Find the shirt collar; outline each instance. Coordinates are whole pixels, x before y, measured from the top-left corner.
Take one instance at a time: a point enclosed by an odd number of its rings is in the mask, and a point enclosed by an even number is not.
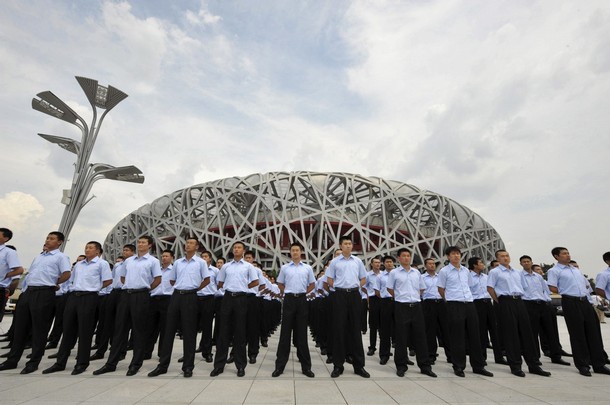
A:
[[[503,266],[504,265],[498,265],[499,268],[503,271],[515,270],[514,268],[510,267],[510,264],[508,268]]]

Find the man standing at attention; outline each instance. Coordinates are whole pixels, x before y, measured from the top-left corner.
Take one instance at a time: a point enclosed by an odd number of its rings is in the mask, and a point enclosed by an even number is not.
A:
[[[439,271],[437,284],[440,295],[446,301],[451,347],[451,358],[455,376],[465,377],[464,371],[466,363],[466,344],[469,348],[470,363],[475,374],[491,377],[494,375],[485,369],[481,349],[477,314],[473,302],[471,288],[474,284],[470,271],[460,263],[461,259],[461,250],[454,245],[444,250],[450,263]]]
[[[19,261],[16,251],[6,246],[6,243],[13,237],[13,232],[6,228],[0,228],[0,322],[2,321],[4,313],[4,308],[8,297],[9,287],[14,277],[22,274],[24,270]]]
[[[297,356],[301,365],[302,373],[308,377],[313,378],[314,374],[311,370],[311,359],[308,346],[307,337],[308,303],[306,297],[315,287],[315,278],[311,267],[300,260],[304,248],[298,243],[292,243],[290,248],[291,262],[282,266],[277,280],[280,293],[284,298],[280,337],[277,351],[275,367],[271,377],[277,377],[282,374],[289,357],[291,342],[291,334],[294,333],[294,342],[297,349]]]
[[[563,312],[570,338],[574,362],[581,375],[591,377],[590,366],[592,364],[594,372],[602,374],[610,374],[610,369],[605,366],[605,359],[602,340],[598,321],[594,310],[589,301],[589,295],[587,288],[588,281],[584,277],[579,269],[570,265],[571,256],[568,250],[563,247],[554,247],[551,252],[557,263],[548,272],[548,284],[551,292],[561,294]]]
[[[192,377],[195,356],[197,332],[198,308],[197,292],[206,286],[210,280],[210,274],[205,261],[198,256],[199,241],[194,237],[189,235],[185,242],[185,257],[175,261],[168,277],[174,288],[168,308],[164,341],[161,351],[159,365],[147,375],[153,377],[166,373],[170,362],[174,339],[179,325],[182,332],[184,353],[182,369],[184,378]]]
[[[121,352],[127,343],[128,326],[131,319],[133,342],[133,357],[128,368],[126,375],[131,376],[136,375],[142,365],[147,347],[148,326],[150,298],[149,291],[154,289],[160,284],[162,275],[159,260],[150,254],[153,243],[153,238],[149,236],[141,236],[137,242],[137,254],[125,260],[122,269],[121,280],[123,284],[123,291],[121,295],[116,318],[114,335],[110,353],[107,363],[101,368],[93,372],[94,376],[110,372],[114,372],[121,357]]]
[[[350,348],[353,361],[354,373],[368,379],[370,375],[364,368],[365,360],[360,328],[361,328],[361,307],[360,288],[366,283],[366,271],[362,260],[351,254],[353,247],[352,239],[348,236],[341,236],[339,240],[340,244],[341,254],[332,260],[326,273],[328,285],[335,288],[333,315],[333,334],[334,338],[333,357],[334,368],[331,374],[331,378],[337,378],[343,373],[346,354],[346,347]]]
[[[367,274],[367,278],[365,288],[367,292],[368,298],[369,324],[369,345],[367,353],[368,356],[372,356],[375,354],[377,341],[377,337],[379,329],[381,312],[380,305],[380,298],[375,293],[374,287],[376,284],[376,279],[380,276],[381,262],[380,258],[375,257],[371,261],[371,269]]]
[[[394,299],[395,332],[396,338],[395,363],[397,370],[396,374],[403,378],[408,368],[407,341],[415,347],[417,364],[422,374],[432,377],[438,376],[431,370],[430,359],[426,342],[424,314],[421,305],[421,295],[426,287],[421,274],[418,270],[411,267],[411,254],[406,248],[402,248],[397,251],[400,266],[389,274],[387,284],[387,289]]]
[[[436,261],[432,258],[428,258],[424,260],[424,265],[426,272],[422,275],[426,288],[422,295],[423,301],[422,305],[423,309],[426,328],[427,345],[429,353],[431,364],[434,364],[438,355],[437,350],[438,346],[436,338],[440,338],[446,357],[448,363],[451,359],[448,323],[445,302],[441,297],[437,286],[438,276],[436,273]]]
[[[91,241],[85,245],[85,259],[76,263],[72,271],[71,282],[63,316],[63,335],[57,356],[56,363],[41,373],[46,374],[64,370],[71,351],[78,339],[77,362],[71,374],[78,375],[85,371],[89,365],[92,339],[95,325],[95,314],[99,298],[98,292],[112,283],[112,274],[108,263],[99,257],[102,247],[98,241]]]
[[[239,240],[233,244],[233,260],[223,265],[218,274],[217,281],[218,289],[224,289],[224,293],[220,316],[220,328],[214,361],[214,368],[210,374],[211,378],[222,374],[227,361],[228,349],[231,338],[231,334],[233,330],[233,344],[238,377],[245,377],[246,357],[246,331],[248,303],[247,296],[252,288],[258,286],[259,282],[258,274],[254,266],[244,260],[245,244]]]
[[[69,258],[59,250],[65,238],[61,232],[50,232],[46,238],[43,248],[43,252],[36,257],[28,269],[27,288],[20,298],[15,320],[14,336],[11,348],[7,360],[0,365],[0,370],[15,369],[23,353],[30,330],[32,334],[32,351],[31,356],[21,374],[28,374],[36,371],[44,353],[48,333],[51,326],[55,301],[55,292],[59,284],[63,283],[69,279],[71,272],[71,266]]]
[[[494,301],[498,304],[499,314],[499,321],[502,325],[501,329],[508,362],[512,374],[519,377],[526,377],[522,369],[522,355],[526,362],[530,373],[547,377],[552,374],[543,370],[539,365],[539,357],[536,353],[532,331],[526,307],[522,299],[525,293],[525,282],[522,271],[510,267],[510,256],[506,250],[502,249],[495,252],[495,256],[500,265],[490,271],[487,285],[488,291]]]

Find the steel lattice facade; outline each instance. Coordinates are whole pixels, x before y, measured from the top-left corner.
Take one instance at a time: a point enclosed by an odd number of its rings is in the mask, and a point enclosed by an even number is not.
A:
[[[299,242],[306,248],[306,260],[318,271],[338,246],[338,240],[341,235],[350,234],[354,242],[354,252],[367,262],[375,256],[395,253],[399,247],[406,247],[412,251],[414,264],[420,264],[426,256],[444,262],[443,250],[452,244],[461,248],[465,257],[478,256],[487,261],[492,260],[495,250],[505,247],[502,240],[492,226],[470,209],[446,197],[400,182],[345,173],[301,172],[274,172],[228,178],[192,186],[161,197],[129,214],[112,229],[105,241],[104,248],[107,259],[112,262],[120,254],[122,245],[135,242],[140,235],[152,235],[156,241],[156,252],[166,249],[172,249],[179,258],[183,253],[185,236],[196,235],[203,246],[217,257],[228,257],[233,243],[237,240],[245,242],[248,248],[254,251],[266,270],[277,269],[289,259],[289,245],[294,241]]]

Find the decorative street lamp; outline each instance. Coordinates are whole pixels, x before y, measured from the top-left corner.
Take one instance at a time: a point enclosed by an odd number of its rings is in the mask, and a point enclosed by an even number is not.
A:
[[[95,181],[102,179],[106,179],[136,183],[144,183],[144,174],[135,166],[116,167],[103,163],[90,164],[89,159],[103,121],[107,113],[119,103],[126,98],[127,94],[111,86],[106,87],[99,85],[96,80],[76,76],[76,79],[83,90],[92,107],[93,117],[90,126],[76,112],[50,91],[45,91],[37,94],[38,98],[32,98],[32,108],[39,111],[74,125],[80,129],[82,134],[80,142],[74,139],[38,133],[44,139],[61,147],[77,156],[72,184],[70,189],[63,190],[63,197],[61,202],[66,205],[58,230],[63,233],[67,239],[81,210],[94,196],[87,198]],[[98,121],[98,109],[104,110]],[[61,250],[65,248],[65,242]]]

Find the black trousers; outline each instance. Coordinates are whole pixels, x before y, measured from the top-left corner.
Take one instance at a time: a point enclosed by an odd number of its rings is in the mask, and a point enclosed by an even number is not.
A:
[[[297,356],[300,362],[302,371],[311,370],[311,361],[307,338],[307,322],[309,310],[309,306],[304,294],[297,297],[286,295],[284,299],[280,336],[276,357],[275,368],[279,370],[284,370],[290,354],[291,340],[293,334],[294,340],[297,351]]]
[[[327,355],[332,358],[334,350],[334,343],[335,339],[334,328],[334,318],[335,296],[336,292],[331,292],[328,297],[324,298],[325,324],[324,326],[326,334]]]
[[[157,295],[150,297],[149,324],[149,329],[146,353],[145,357],[151,357],[154,350],[155,344],[158,342],[157,352],[160,358],[165,340],[165,336],[168,309],[170,303],[171,295]]]
[[[103,295],[99,295],[98,307],[97,312],[97,320],[94,343],[99,346],[102,337],[100,332],[104,329],[106,320],[105,317],[106,305],[109,294],[105,294]]]
[[[19,303],[15,317],[15,323],[14,336],[11,348],[6,363],[17,366],[25,348],[25,344],[31,330],[32,336],[32,350],[31,357],[25,365],[37,367],[43,357],[47,340],[47,335],[51,326],[55,304],[55,286],[51,287],[28,287],[26,291],[20,296]]]
[[[391,351],[391,344],[395,334],[394,302],[392,298],[380,298],[380,345],[379,358],[389,358]]]
[[[397,370],[407,370],[408,350],[407,348],[408,344],[413,346],[415,350],[418,367],[422,369],[430,369],[430,359],[426,341],[424,314],[420,303],[406,303],[394,302],[395,331],[396,341],[395,355],[394,359]]]
[[[243,293],[238,295],[234,295],[227,291],[223,297],[220,315],[220,329],[217,341],[215,358],[214,359],[214,368],[218,368],[223,369],[226,364],[229,345],[232,337],[233,340],[233,349],[236,368],[243,369],[247,366],[246,353],[246,325],[248,314],[248,297]]]
[[[377,346],[377,336],[379,332],[380,325],[381,319],[381,307],[380,298],[375,295],[369,297],[369,349],[376,350]]]
[[[539,335],[542,330],[548,338],[550,356],[553,361],[561,358],[562,349],[559,343],[559,338],[558,331],[554,326],[551,311],[552,309],[548,306],[546,301],[536,301],[524,300],[525,305],[527,310],[535,346],[536,354],[540,359]]]
[[[199,346],[202,356],[206,356],[212,354],[213,324],[214,318],[215,300],[213,295],[208,295],[206,296],[198,296],[199,327],[202,332],[202,334]]]
[[[60,342],[62,336],[63,330],[63,319],[65,307],[67,299],[67,294],[63,294],[55,297],[55,304],[53,314],[54,319],[52,328],[48,338],[49,343],[52,343],[56,345]]]
[[[0,287],[0,322],[2,322],[4,315],[4,309],[9,296],[9,291],[8,289],[4,287]]]
[[[98,327],[96,342],[98,346],[96,354],[104,355],[114,334],[116,320],[118,307],[122,291],[121,289],[113,289],[107,297],[105,301],[104,320]],[[122,352],[126,352],[126,345],[122,350]]]
[[[563,314],[568,329],[574,362],[577,368],[588,367],[592,365],[594,369],[603,367],[605,364],[605,357],[599,325],[599,321],[592,306],[589,302],[586,297],[570,297],[563,294],[562,299]]]
[[[519,298],[513,298],[509,296],[500,296],[498,299],[499,321],[502,325],[502,330],[507,358],[511,370],[520,370],[522,363],[522,354],[528,366],[533,367],[538,363],[539,358],[536,354],[535,346],[529,318],[524,302]]]
[[[422,306],[425,322],[427,344],[430,360],[435,362],[437,355],[437,350],[438,348],[437,339],[441,342],[447,359],[451,361],[450,339],[449,326],[447,318],[447,312],[445,302],[441,299],[429,299],[423,301]]]
[[[133,357],[128,368],[135,368],[139,369],[142,365],[147,345],[148,337],[148,321],[150,302],[149,290],[145,290],[136,292],[130,292],[124,289],[120,296],[115,323],[113,339],[109,357],[106,364],[112,367],[116,367],[123,351],[127,345],[128,336],[130,325],[132,330],[133,348]]]
[[[99,299],[97,292],[72,292],[67,295],[63,318],[63,337],[57,355],[56,363],[64,368],[71,353],[78,339],[77,361],[76,366],[87,368],[89,365],[89,360],[95,324],[95,313],[98,305]]]
[[[214,323],[213,340],[214,344],[217,342],[220,329],[220,314],[222,305],[223,297],[224,296],[214,296]]]
[[[197,332],[198,303],[196,291],[185,293],[175,290],[171,297],[167,313],[164,342],[161,348],[161,353],[159,367],[167,369],[169,365],[171,357],[175,335],[179,327],[182,333],[183,347],[184,356],[182,366],[183,371],[192,371],[194,367],[195,352],[196,348]]]
[[[261,300],[260,298],[255,295],[248,295],[247,302],[247,325],[246,329],[247,339],[247,353],[249,357],[256,356],[258,355],[260,347]]]
[[[447,301],[446,304],[450,338],[451,344],[451,358],[454,370],[464,370],[466,363],[466,345],[469,350],[470,363],[473,369],[480,369],[484,367],[484,360],[481,353],[481,347],[479,333],[478,319],[475,306],[473,302]]]
[[[346,349],[351,353],[354,370],[364,367],[365,361],[361,335],[361,300],[360,293],[356,290],[349,292],[336,290],[332,295],[334,300],[333,307],[333,362],[335,367],[343,367],[346,355]]]
[[[368,300],[367,298],[362,298],[361,301],[361,311],[362,309],[361,318],[361,332],[366,334],[367,330],[367,318],[369,309]]]
[[[487,299],[478,299],[473,301],[476,309],[479,323],[480,341],[483,358],[485,361],[487,358],[487,347],[491,341],[494,354],[494,359],[497,361],[503,359],[502,349],[499,341],[496,315],[496,311],[494,310],[491,298]]]

